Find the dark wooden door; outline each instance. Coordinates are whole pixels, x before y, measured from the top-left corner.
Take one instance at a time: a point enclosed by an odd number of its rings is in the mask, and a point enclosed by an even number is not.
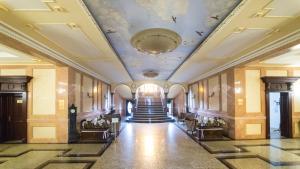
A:
[[[1,110],[0,115],[0,123],[1,121],[0,130],[0,141],[17,140],[21,140],[26,141],[27,135],[27,112],[26,93],[0,93],[0,101],[1,105],[0,110]]]
[[[291,115],[292,109],[291,104],[292,100],[291,98],[291,94],[287,92],[284,92],[280,93],[280,124],[281,136],[283,136],[287,138],[291,138],[292,136],[292,113]]]

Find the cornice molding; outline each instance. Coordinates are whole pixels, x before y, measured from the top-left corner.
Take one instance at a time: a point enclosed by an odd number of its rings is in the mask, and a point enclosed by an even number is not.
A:
[[[225,70],[241,64],[256,58],[266,53],[281,47],[295,41],[300,39],[300,30],[297,30],[287,35],[272,42],[267,44],[262,47],[255,50],[249,53],[231,61],[226,63],[223,65],[213,69],[213,70],[203,74],[193,80],[189,81],[192,83],[211,76],[221,72]]]
[[[35,40],[27,35],[15,29],[1,21],[0,22],[0,32],[7,36],[27,45],[61,62],[67,65],[94,77],[107,83],[110,83],[110,81],[99,74],[84,66],[72,60],[61,53],[54,50],[48,47],[44,44]]]

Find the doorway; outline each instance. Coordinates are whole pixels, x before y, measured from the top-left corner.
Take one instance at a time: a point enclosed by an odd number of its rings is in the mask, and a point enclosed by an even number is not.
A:
[[[292,136],[292,125],[291,108],[290,101],[291,103],[290,93],[288,92],[270,92],[269,95],[269,99],[268,106],[269,104],[268,127],[267,125],[268,131],[268,135],[270,139],[287,138],[291,138]]]
[[[26,142],[27,134],[27,110],[26,95],[25,91],[20,93],[0,93],[0,142]]]
[[[275,131],[277,130],[277,137],[282,138],[282,137],[289,138],[293,138],[292,125],[292,95],[293,93],[292,86],[300,77],[290,77],[270,76],[266,76],[261,78],[265,84],[266,112],[266,138],[272,138],[271,134],[271,127],[274,127]],[[277,114],[273,112],[277,107]],[[279,119],[278,115],[280,117],[280,121]],[[276,93],[278,94],[271,94]],[[278,123],[279,120],[279,125]]]
[[[126,100],[126,116],[132,116],[132,112],[133,106],[132,100]]]
[[[281,120],[280,101],[280,93],[278,92],[271,92],[270,95],[269,103],[270,107],[270,138],[281,138],[281,130],[280,128]]]

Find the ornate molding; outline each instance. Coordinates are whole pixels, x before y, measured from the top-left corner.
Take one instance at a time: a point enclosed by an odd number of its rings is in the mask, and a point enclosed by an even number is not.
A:
[[[0,22],[0,32],[7,36],[27,45],[61,62],[76,69],[92,76],[107,83],[110,83],[110,81],[99,74],[80,64],[74,61],[62,54],[48,47],[44,44],[35,40],[34,39],[15,29],[8,25],[3,22]]]

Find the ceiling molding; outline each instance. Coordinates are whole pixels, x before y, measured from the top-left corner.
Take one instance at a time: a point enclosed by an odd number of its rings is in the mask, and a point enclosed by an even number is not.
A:
[[[281,47],[295,41],[300,39],[300,30],[297,30],[285,36],[266,45],[243,56],[240,57],[223,65],[213,69],[213,70],[203,74],[191,81],[190,82],[192,83],[208,77],[216,74],[230,68],[241,64],[256,58],[260,56],[265,53],[269,52],[273,50]]]
[[[225,26],[231,22],[232,18],[240,13],[242,8],[249,0],[242,0],[240,3],[235,6],[231,13],[229,13],[223,21],[219,23],[213,31],[205,38],[203,42],[201,42],[197,48],[190,53],[188,57],[186,57],[182,63],[173,71],[167,79],[168,80],[170,80],[175,73],[179,70],[184,63],[199,51],[201,47],[207,43],[215,34],[222,30]]]
[[[62,54],[50,48],[42,43],[39,42],[35,40],[21,32],[13,28],[1,21],[0,24],[0,32],[7,36],[12,38],[33,48],[65,64],[85,73],[94,77],[107,83],[110,83],[111,81],[105,78],[99,74],[84,66],[74,61]]]

